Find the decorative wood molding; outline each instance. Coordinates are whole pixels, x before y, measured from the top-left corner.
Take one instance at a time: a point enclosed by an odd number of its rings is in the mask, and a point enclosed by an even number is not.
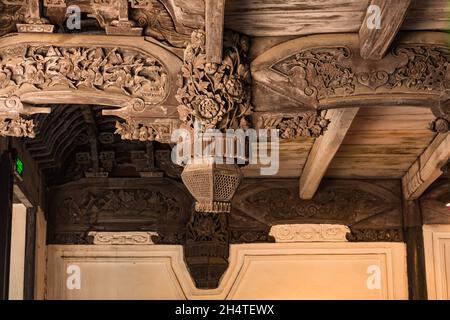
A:
[[[266,51],[251,62],[251,68],[254,85],[269,89],[270,94],[288,102],[290,112],[294,107],[305,109],[322,109],[361,106],[367,107],[384,105],[388,106],[397,105],[400,98],[404,105],[432,108],[439,105],[448,86],[448,77],[450,56],[448,47],[449,35],[441,33],[422,32],[420,33],[404,33],[399,36],[393,49],[381,60],[375,64],[361,57],[358,36],[353,34],[317,35],[299,38],[285,42]],[[263,102],[269,98],[259,97],[255,94],[254,99],[259,101],[258,110],[266,110]],[[284,112],[278,108],[277,112]]]
[[[151,237],[157,237],[159,236],[157,232],[102,232],[92,231],[94,232],[89,232],[89,236],[93,237],[93,244],[96,245],[150,245],[154,244]]]
[[[450,134],[438,134],[431,144],[429,146],[410,168],[402,179],[403,188],[403,192],[405,199],[410,200],[418,199],[428,188],[432,183],[442,175],[442,167],[450,158]]]
[[[327,111],[326,118],[329,119],[330,123],[326,132],[315,141],[308,158],[299,181],[299,194],[301,199],[312,199],[314,196],[327,169],[342,143],[346,134],[350,127],[360,108],[350,108],[348,109],[335,109]]]
[[[275,238],[275,242],[343,242],[347,241],[346,236],[350,231],[348,227],[343,225],[321,224],[287,224],[285,225],[278,225],[272,226],[269,234]]]
[[[361,57],[365,59],[376,60],[382,59],[390,47],[406,16],[407,10],[412,0],[398,0],[394,1],[384,0],[371,0],[368,8],[375,6],[380,9],[379,16],[375,16],[379,12],[367,11],[366,15],[359,31],[360,43],[361,48],[360,53]],[[373,20],[378,18],[380,19],[380,24],[378,29]],[[372,27],[368,27],[370,23]]]

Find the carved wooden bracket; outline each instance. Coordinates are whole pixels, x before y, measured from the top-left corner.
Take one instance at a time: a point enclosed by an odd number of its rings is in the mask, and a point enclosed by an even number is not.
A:
[[[252,75],[255,85],[264,87],[272,94],[300,108],[313,110],[343,107],[395,106],[399,104],[431,108],[438,107],[450,85],[450,70],[449,66],[450,58],[449,46],[450,36],[443,33],[423,32],[401,34],[390,52],[380,61],[365,61],[360,55],[359,40],[356,34],[322,35],[304,37],[289,41],[272,48],[255,59],[251,66]],[[260,102],[258,106],[265,103],[270,104],[269,97],[254,97]]]

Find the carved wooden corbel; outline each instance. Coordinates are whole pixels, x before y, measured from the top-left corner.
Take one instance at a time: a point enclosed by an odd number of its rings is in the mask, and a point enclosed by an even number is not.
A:
[[[0,97],[0,136],[24,137],[31,138],[35,138],[35,132],[34,130],[35,124],[33,120],[27,120],[22,117],[22,115],[30,115],[36,113],[48,113],[51,111],[47,108],[43,108],[33,107],[28,105],[24,106],[19,97],[15,96],[5,97]]]

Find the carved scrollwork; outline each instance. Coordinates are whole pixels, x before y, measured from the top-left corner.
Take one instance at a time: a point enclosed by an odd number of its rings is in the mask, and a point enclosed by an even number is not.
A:
[[[316,138],[323,134],[327,129],[330,121],[321,116],[320,113],[314,112],[306,112],[293,115],[275,115],[271,114],[267,115],[262,115],[259,119],[258,124],[258,128],[263,129],[278,129],[280,132],[280,137],[283,139],[296,139],[302,137]]]
[[[375,64],[363,59],[360,55],[360,43],[357,35],[349,34],[329,36],[322,35],[303,37],[285,42],[270,49],[252,61],[252,76],[258,90],[254,92],[254,99],[262,110],[267,110],[273,102],[287,100],[303,109],[308,108],[318,110],[328,108],[334,108],[350,105],[391,105],[398,102],[399,96],[404,104],[433,108],[446,98],[446,93],[449,89],[450,69],[449,71],[450,53],[448,46],[448,36],[441,33],[418,33],[402,34],[396,42],[393,49]],[[433,127],[447,126],[447,122],[440,120]],[[267,91],[277,96],[268,98],[263,96]],[[446,116],[436,115],[441,118],[450,121]]]
[[[273,69],[289,76],[290,82],[297,87],[302,90],[305,96],[314,97],[319,100],[334,95],[349,95],[355,92],[355,73],[343,61],[352,57],[352,53],[351,49],[344,47],[338,47],[336,48],[319,48],[300,52],[274,65]]]
[[[206,129],[214,128],[218,129],[241,128],[247,128],[249,124],[247,118],[252,112],[252,107],[250,101],[250,74],[249,67],[246,61],[246,56],[249,46],[247,37],[236,34],[225,34],[223,60],[221,65],[206,64],[206,40],[204,31],[199,30],[192,33],[191,42],[186,49],[184,55],[184,63],[182,69],[182,75],[178,92],[177,99],[181,104],[178,108],[180,119],[187,128],[192,128],[195,121],[199,121]]]

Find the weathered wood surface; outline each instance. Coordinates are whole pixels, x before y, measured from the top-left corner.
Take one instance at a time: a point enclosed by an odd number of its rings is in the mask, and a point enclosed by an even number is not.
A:
[[[345,177],[352,178],[369,178],[373,177],[386,178],[401,178],[427,147],[436,135],[427,129],[427,125],[433,118],[431,111],[423,108],[398,108],[380,107],[378,108],[361,108],[338,152],[331,163],[326,175],[328,177],[341,178]]]
[[[417,160],[412,165],[402,179],[404,196],[408,200],[414,200],[419,198],[428,188],[432,183],[442,175],[442,171],[441,168],[447,163],[450,158],[450,134],[439,134]]]
[[[205,0],[205,21],[206,43],[206,61],[209,63],[214,63],[218,64],[222,63],[223,34],[224,24],[225,0]]]
[[[302,173],[299,183],[299,190],[300,198],[305,199],[312,199],[318,188],[323,176],[338,150],[344,140],[345,136],[357,114],[360,108],[350,108],[348,109],[338,109],[328,110],[326,117],[331,121],[326,132],[323,135],[316,139]]]
[[[358,32],[362,24],[369,4],[369,0],[317,0],[313,1],[309,0],[227,0],[225,24],[228,28],[253,36],[275,36],[302,35],[323,33]],[[446,30],[448,26],[450,9],[446,0],[412,0],[403,26],[404,30]]]
[[[393,1],[387,0],[371,0],[369,8],[359,31],[361,51],[360,49],[361,56],[365,59],[380,60],[385,55],[401,26],[405,18],[411,0],[397,0]]]

